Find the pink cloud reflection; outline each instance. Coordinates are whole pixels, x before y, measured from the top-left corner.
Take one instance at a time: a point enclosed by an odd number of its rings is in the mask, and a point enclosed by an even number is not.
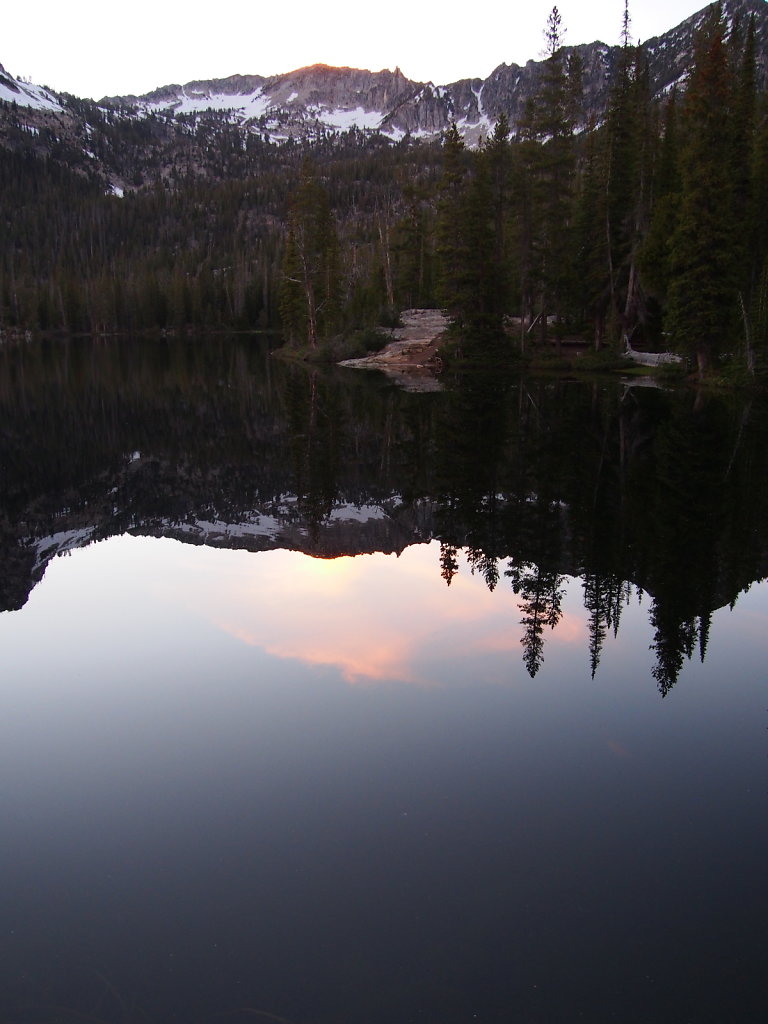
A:
[[[439,546],[435,543],[408,548],[400,557],[379,555],[317,559],[294,552],[272,551],[256,555],[237,552],[209,564],[206,585],[195,590],[195,601],[205,601],[198,611],[226,634],[279,658],[296,659],[313,666],[334,668],[351,684],[393,681],[429,686],[442,683],[439,666],[484,654],[508,654],[516,663],[520,649],[520,613],[515,593],[501,586],[491,594],[480,576],[471,574],[464,563],[448,589],[439,572]],[[567,611],[554,631],[548,631],[547,643],[582,643],[585,625]],[[508,680],[508,671],[498,675]]]

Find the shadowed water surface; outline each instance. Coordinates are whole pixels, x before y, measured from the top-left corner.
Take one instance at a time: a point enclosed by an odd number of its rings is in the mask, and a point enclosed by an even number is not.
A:
[[[404,395],[374,376],[288,371],[250,341],[69,343],[0,351],[2,649],[0,1018],[3,1022],[288,1020],[299,1024],[623,1021],[751,1022],[765,1019],[766,799],[766,409],[758,402],[581,382],[464,377],[439,394]]]

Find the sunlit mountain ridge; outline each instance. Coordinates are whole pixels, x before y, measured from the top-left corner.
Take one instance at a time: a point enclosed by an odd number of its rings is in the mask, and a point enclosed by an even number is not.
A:
[[[531,59],[524,65],[502,63],[486,78],[465,79],[447,84],[412,81],[400,69],[375,71],[318,64],[270,77],[237,74],[226,78],[165,85],[147,94],[106,97],[97,104],[19,80],[0,66],[0,145],[18,146],[6,122],[14,117],[39,149],[53,148],[54,143],[70,143],[81,150],[85,164],[117,179],[116,168],[109,168],[93,139],[112,119],[152,120],[153,132],[184,136],[201,116],[207,118],[214,134],[216,123],[238,126],[245,137],[253,135],[264,141],[315,140],[352,130],[393,140],[434,140],[455,121],[470,145],[475,145],[490,132],[500,115],[506,115],[513,129],[521,123],[528,103],[540,84],[544,61]],[[643,43],[652,95],[662,96],[683,83],[692,64],[696,35],[710,8],[705,8],[668,31]],[[598,41],[565,47],[565,53],[580,60],[582,76],[579,118],[583,126],[602,117],[621,46]],[[752,15],[756,18],[757,75],[764,81],[768,72],[768,5],[762,0],[727,0],[724,6],[730,23],[744,25]]]

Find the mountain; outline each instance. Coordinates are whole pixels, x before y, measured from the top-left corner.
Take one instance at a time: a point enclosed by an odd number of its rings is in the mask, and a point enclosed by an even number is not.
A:
[[[506,114],[513,128],[520,123],[528,99],[537,92],[544,62],[529,60],[525,65],[501,64],[485,79],[466,79],[446,85],[411,81],[399,69],[374,72],[319,64],[275,76],[235,75],[228,78],[168,85],[142,96],[105,97],[97,105],[15,79],[0,66],[0,144],[11,145],[7,123],[12,110],[28,136],[38,136],[37,149],[51,139],[87,154],[94,149],[87,142],[94,129],[94,113],[110,121],[117,119],[151,123],[154,135],[181,136],[201,117],[273,143],[290,139],[313,140],[352,129],[398,141],[405,138],[433,140],[454,121],[472,146],[490,131],[501,113]],[[652,91],[658,97],[683,82],[692,62],[696,34],[709,10],[709,6],[662,35],[644,42]],[[583,122],[599,120],[603,114],[614,67],[622,48],[598,41],[564,48],[569,56],[579,56],[583,67]],[[728,19],[744,25],[751,14],[756,17],[758,72],[764,84],[768,78],[768,4],[763,0],[725,0]]]
[[[501,64],[485,79],[465,79],[446,85],[409,81],[398,68],[376,72],[316,65],[269,78],[243,76],[166,86],[143,96],[113,97],[101,100],[107,106],[129,106],[145,112],[199,113],[208,110],[224,111],[273,138],[304,137],[353,127],[367,131],[378,131],[397,141],[407,135],[413,138],[435,138],[454,121],[472,145],[489,132],[502,112],[507,115],[513,127],[521,121],[528,99],[537,92],[544,62],[529,60],[524,66]],[[652,89],[658,97],[683,80],[691,64],[696,34],[709,8],[705,8],[670,31],[645,43]],[[566,53],[580,57],[583,68],[584,119],[599,118],[604,108],[613,71],[621,46],[595,42],[566,48]],[[759,64],[763,78],[768,70],[768,6],[764,0],[731,0],[725,4],[731,21],[739,17],[744,24],[751,13],[756,15]]]

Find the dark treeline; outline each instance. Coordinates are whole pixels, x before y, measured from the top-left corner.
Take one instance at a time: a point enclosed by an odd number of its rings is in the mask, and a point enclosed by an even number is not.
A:
[[[768,97],[757,86],[754,19],[727,27],[721,8],[715,5],[699,34],[693,67],[683,92],[652,102],[643,48],[629,45],[629,9],[625,9],[621,55],[615,69],[605,117],[600,124],[581,124],[578,102],[581,72],[577,55],[567,59],[561,44],[560,15],[554,7],[547,26],[548,53],[539,90],[513,140],[503,117],[479,152],[468,153],[457,130],[447,133],[437,207],[440,297],[461,324],[499,327],[510,312],[518,315],[520,348],[546,340],[557,342],[566,334],[590,338],[596,347],[620,345],[626,337],[636,347],[669,348],[687,357],[703,373],[726,358],[751,372],[768,370],[768,262]]]
[[[0,608],[20,608],[57,551],[126,532],[251,549],[282,547],[327,557],[371,551],[400,551],[412,543],[436,539],[435,569],[449,585],[464,562],[493,590],[511,587],[519,599],[523,663],[534,677],[545,659],[547,638],[559,622],[565,576],[580,577],[586,621],[585,663],[595,674],[608,633],[618,631],[626,602],[645,593],[652,627],[653,675],[662,694],[673,685],[687,659],[707,654],[712,614],[768,573],[768,409],[759,395],[744,402],[734,396],[507,376],[489,368],[462,375],[443,393],[413,396],[357,371],[331,373],[270,359],[266,345],[222,336],[199,339],[56,339],[0,348],[0,431],[4,439],[0,476]],[[269,536],[258,526],[263,517],[275,525]]]
[[[631,43],[628,6],[607,106],[599,123],[584,123],[580,56],[563,48],[560,15],[554,7],[546,27],[546,55],[538,88],[514,132],[503,116],[477,150],[469,150],[456,126],[439,143],[391,142],[356,130],[308,142],[270,143],[256,130],[246,137],[228,114],[179,115],[172,133],[167,114],[130,119],[79,100],[92,130],[86,141],[53,134],[47,153],[12,114],[5,118],[0,162],[0,329],[93,332],[154,329],[283,329],[292,343],[312,346],[350,330],[392,323],[399,309],[443,305],[461,327],[505,329],[512,352],[577,336],[614,351],[627,339],[636,347],[674,349],[703,373],[726,361],[750,374],[768,372],[768,99],[757,72],[754,19],[728,22],[716,4],[699,34],[693,68],[682,90],[652,100],[644,51]],[[87,140],[96,162],[131,184],[124,198],[104,194],[104,184],[82,153]]]

